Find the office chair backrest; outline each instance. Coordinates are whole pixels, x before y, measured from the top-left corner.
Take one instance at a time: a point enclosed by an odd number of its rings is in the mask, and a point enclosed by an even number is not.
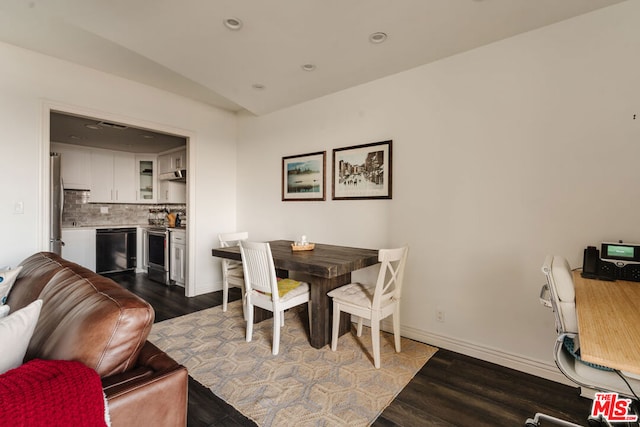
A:
[[[566,333],[578,334],[577,318],[575,304],[575,291],[571,269],[566,259],[560,256],[548,256],[542,268],[543,273],[546,275],[553,310],[556,317],[556,324],[559,334]]]

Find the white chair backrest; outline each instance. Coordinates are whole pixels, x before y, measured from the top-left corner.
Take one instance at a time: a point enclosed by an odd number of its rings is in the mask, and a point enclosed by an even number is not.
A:
[[[248,232],[235,232],[233,233],[223,233],[218,235],[219,241],[222,248],[227,247],[238,246],[239,242],[244,240],[248,240]]]
[[[279,300],[276,272],[269,243],[242,241],[239,242],[244,272],[244,276],[246,291],[248,295],[254,290],[267,294],[270,293],[273,301]]]
[[[560,256],[548,256],[542,268],[543,273],[546,275],[553,308],[556,319],[558,333],[578,333],[577,318],[575,303],[575,289],[573,281],[571,269],[566,259]]]
[[[380,249],[378,259],[381,263],[372,305],[372,309],[376,310],[380,308],[381,304],[391,299],[400,300],[401,296],[403,277],[408,251],[408,246],[395,249]]]

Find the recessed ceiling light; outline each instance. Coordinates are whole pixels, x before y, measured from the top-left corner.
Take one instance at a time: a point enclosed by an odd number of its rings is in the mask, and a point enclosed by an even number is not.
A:
[[[383,32],[374,32],[369,36],[369,40],[371,43],[378,44],[384,42],[387,38],[387,34]]]
[[[264,90],[265,88],[266,87],[262,84],[256,83],[252,85],[252,88],[258,90]]]
[[[102,127],[97,124],[86,124],[85,127],[89,129],[96,130],[100,130],[101,128]]]
[[[313,71],[316,69],[316,65],[312,63],[306,63],[308,64],[304,64],[300,67],[305,71]]]
[[[229,17],[224,19],[224,24],[228,29],[233,30],[240,30],[243,24],[241,20],[237,18],[233,17]]]

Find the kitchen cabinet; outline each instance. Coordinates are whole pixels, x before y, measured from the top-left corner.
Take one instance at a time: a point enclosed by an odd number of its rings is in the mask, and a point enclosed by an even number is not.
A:
[[[158,160],[160,173],[166,173],[171,172],[177,169],[186,169],[187,165],[186,148],[181,150],[168,153],[158,156]]]
[[[123,203],[132,203],[136,202],[135,178],[135,159],[132,153],[97,150],[92,150],[91,155],[91,185],[90,202]]]
[[[157,182],[157,177],[156,156],[150,155],[135,155],[136,173],[136,199],[138,203],[154,203],[158,200],[157,193],[158,189]]]
[[[184,287],[186,279],[186,230],[177,230],[171,229],[170,232],[170,280],[176,284]]]
[[[69,261],[71,261],[83,266],[95,272],[96,268],[96,230],[92,228],[62,229],[62,240],[65,244],[62,248],[62,257]]]
[[[91,187],[91,163],[90,165],[91,154],[91,150],[59,143],[51,143],[51,151],[61,154],[61,172],[64,189],[81,190],[89,190]]]
[[[182,204],[186,203],[186,183],[173,181],[161,180],[159,186],[159,192],[158,203],[171,203]]]

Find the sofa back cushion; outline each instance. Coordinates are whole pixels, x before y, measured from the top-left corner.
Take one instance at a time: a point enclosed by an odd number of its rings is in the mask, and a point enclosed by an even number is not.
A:
[[[94,369],[103,377],[124,372],[135,366],[139,354],[153,324],[154,310],[149,304],[111,280],[73,263],[66,261],[52,253],[39,253],[22,262],[24,267],[9,296],[8,303],[13,308],[27,303],[30,298],[44,300],[41,313],[25,357],[25,361],[37,358],[44,359],[77,360]]]

